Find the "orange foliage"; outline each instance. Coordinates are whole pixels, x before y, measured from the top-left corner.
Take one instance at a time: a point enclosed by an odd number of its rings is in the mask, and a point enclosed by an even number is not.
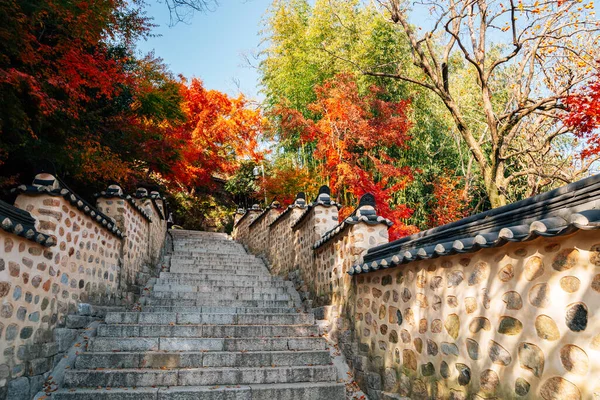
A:
[[[242,94],[234,99],[219,91],[205,89],[201,81],[193,78],[190,83],[183,81],[181,91],[184,101],[182,107],[186,117],[186,122],[174,128],[171,134],[173,140],[181,144],[182,158],[173,167],[173,176],[181,183],[188,186],[211,185],[211,176],[215,174],[223,174],[227,175],[235,172],[238,165],[237,160],[250,158],[256,160],[262,159],[262,155],[258,150],[257,140],[265,124],[265,120],[259,111],[249,107],[248,102]]]
[[[570,112],[565,122],[570,126],[573,127],[577,136],[587,141],[587,147],[582,153],[582,157],[586,158],[599,155],[600,153],[600,134],[598,130],[600,127],[600,74],[592,84],[582,93],[574,95],[567,99],[567,103]]]
[[[432,209],[429,218],[431,227],[441,226],[458,220],[468,215],[468,195],[465,191],[460,189],[462,183],[462,179],[458,177],[445,176],[439,176],[436,180],[433,187],[433,192],[434,200],[431,205]]]
[[[365,94],[360,93],[354,77],[349,74],[341,74],[314,89],[318,99],[308,106],[310,111],[319,118],[314,120],[306,118],[298,111],[281,106],[275,112],[280,118],[283,135],[298,134],[302,143],[313,143],[315,147],[313,155],[316,165],[316,173],[322,182],[328,182],[334,193],[338,193],[346,204],[356,203],[358,198],[369,191],[377,200],[379,214],[392,220],[395,224],[390,231],[391,240],[417,231],[415,227],[405,225],[402,221],[411,216],[412,210],[404,205],[391,206],[393,193],[404,188],[413,178],[411,169],[405,166],[401,166],[388,154],[391,148],[406,148],[409,137],[410,122],[406,113],[408,106],[408,101],[390,102],[379,99],[384,91],[372,85]],[[342,218],[351,212],[342,208],[340,214]]]

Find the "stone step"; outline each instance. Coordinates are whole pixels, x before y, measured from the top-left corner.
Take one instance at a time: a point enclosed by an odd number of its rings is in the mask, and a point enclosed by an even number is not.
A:
[[[245,337],[314,337],[318,336],[318,329],[316,325],[161,325],[120,324],[116,325],[99,325],[97,337],[196,337],[200,338]]]
[[[217,314],[220,313],[230,314],[228,313],[245,314],[261,314],[265,313],[270,314],[293,313],[297,313],[301,310],[293,307],[273,307],[269,308],[255,307],[234,307],[220,306],[222,307],[214,306],[142,306],[142,312],[156,312],[163,313],[167,312],[186,313],[196,313],[200,312]]]
[[[282,277],[276,277],[265,274],[263,275],[229,275],[209,273],[205,272],[189,273],[160,272],[159,278],[191,279],[200,280],[211,281],[239,281],[241,280],[249,282],[256,281],[268,282],[273,281],[281,281]]]
[[[213,368],[161,369],[157,370],[149,369],[125,369],[91,370],[70,370],[65,373],[64,387],[150,387],[209,385],[273,384],[278,383],[319,382],[337,381],[337,372],[334,366],[288,366],[272,367]]]
[[[331,365],[331,358],[329,352],[325,350],[316,350],[314,351],[278,351],[230,352],[157,352],[87,352],[79,354],[75,365],[76,369],[119,368],[136,368],[159,369],[166,367],[171,368],[229,367],[258,367],[281,366],[320,365]]]
[[[88,344],[88,351],[99,352],[122,351],[130,352],[135,351],[156,351],[160,350],[173,351],[266,351],[309,350],[324,350],[328,347],[324,338],[316,337],[267,338],[149,338],[107,337],[94,337]]]
[[[152,388],[144,387],[134,388],[86,389],[78,388],[74,390],[70,389],[62,389],[52,394],[52,400],[324,400],[345,400],[345,387],[344,383],[326,382],[303,382],[295,383],[256,385],[214,386],[185,386]]]
[[[217,267],[209,265],[172,266],[168,272],[178,273],[195,274],[222,274],[228,275],[232,274],[241,275],[257,275],[270,276],[266,267],[262,267],[254,269],[249,269],[243,265],[239,267],[234,265],[229,264]]]
[[[288,286],[282,285],[278,287],[246,287],[242,286],[236,287],[229,285],[222,286],[214,285],[215,286],[207,285],[196,285],[174,284],[164,284],[156,283],[153,287],[153,292],[166,292],[209,293],[214,293],[225,292],[229,293],[233,292],[240,293],[265,293],[276,294],[287,293]]]
[[[157,278],[155,285],[167,285],[171,284],[180,285],[187,285],[199,287],[205,287],[209,288],[214,287],[247,288],[245,287],[260,288],[285,287],[293,287],[292,283],[288,281],[277,280],[263,281],[254,281],[248,282],[237,280],[208,280],[202,279],[180,278]]]
[[[307,324],[311,325],[315,323],[314,314],[297,313],[293,314],[289,313],[277,314],[231,314],[219,313],[215,314],[207,313],[162,313],[140,312],[112,312],[107,314],[105,321],[108,324],[128,324],[151,325],[161,324],[164,325],[174,324],[178,325],[199,324],[214,325],[212,324],[235,325],[298,325]]]
[[[253,307],[285,307],[287,308],[296,306],[292,300],[277,301],[263,300],[214,300],[216,299],[206,300],[180,299],[158,299],[149,297],[143,299],[142,303],[146,305],[161,306],[221,306],[242,307],[246,308]]]
[[[250,301],[257,300],[265,300],[272,301],[289,300],[291,299],[290,295],[286,293],[264,293],[260,291],[259,292],[241,293],[229,291],[215,291],[214,293],[196,292],[181,292],[155,291],[150,294],[150,298],[157,299],[194,299],[199,301],[208,300],[246,300]]]

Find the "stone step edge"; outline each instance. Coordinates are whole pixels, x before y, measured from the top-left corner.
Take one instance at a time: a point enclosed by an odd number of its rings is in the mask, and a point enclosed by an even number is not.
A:
[[[323,389],[327,391],[327,395],[337,394],[341,397],[328,397],[327,400],[345,400],[345,384],[338,382],[303,382],[301,383],[244,385],[202,386],[152,387],[126,388],[100,388],[88,388],[60,389],[52,394],[52,399],[81,400],[116,400],[123,394],[123,399],[133,400],[137,398],[145,400],[168,400],[181,397],[172,397],[178,394],[184,395],[202,394],[208,400],[223,399],[222,393],[234,393],[235,398],[247,400],[252,400],[254,391],[264,400],[264,394],[276,395],[279,390],[291,391],[300,394],[314,394],[307,391]],[[293,398],[301,400],[309,400],[307,396]],[[317,398],[311,397],[310,400],[322,400],[324,398]],[[200,399],[199,395],[185,398],[193,398]],[[248,397],[243,394],[250,392]],[[270,399],[280,400],[271,396]]]

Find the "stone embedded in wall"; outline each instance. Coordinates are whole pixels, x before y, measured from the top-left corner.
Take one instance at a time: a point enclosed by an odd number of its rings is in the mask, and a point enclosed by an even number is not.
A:
[[[543,339],[550,341],[554,341],[560,339],[560,333],[556,324],[554,320],[550,317],[546,315],[539,315],[535,321],[535,328],[538,336]]]
[[[475,317],[477,318],[473,318],[469,324],[469,329],[471,333],[477,333],[482,330],[489,331],[491,330],[491,324],[490,322],[487,318],[483,317]]]
[[[467,337],[466,342],[467,353],[472,360],[478,360],[480,357],[480,352],[479,343],[473,339]]]
[[[585,351],[578,346],[569,344],[562,347],[560,351],[560,359],[563,366],[566,370],[575,374],[584,376],[588,373],[589,369],[589,358]]]
[[[572,268],[578,264],[579,260],[579,252],[577,249],[569,248],[561,251],[556,255],[553,261],[552,266],[555,270],[560,272],[568,270]]]
[[[588,311],[587,306],[582,302],[570,304],[567,308],[565,319],[566,325],[571,331],[576,332],[584,331],[586,329],[588,321]]]
[[[524,269],[524,276],[528,281],[532,281],[540,277],[544,274],[545,268],[544,270],[544,265],[541,257],[537,256],[532,256],[534,257],[529,258],[526,263]]]
[[[493,393],[500,384],[500,380],[498,375],[495,371],[490,369],[486,369],[481,373],[480,378],[480,387],[484,392],[488,392]]]
[[[458,381],[459,385],[464,386],[468,385],[470,383],[471,379],[471,372],[470,368],[466,365],[461,363],[456,363],[455,367],[458,372]]]
[[[594,276],[594,277],[591,284],[591,288],[595,291],[600,293],[600,274],[598,274]]]
[[[518,319],[508,316],[501,316],[498,328],[498,333],[506,335],[511,335],[511,336],[515,335],[520,334],[523,329],[523,324]]]
[[[506,366],[510,364],[512,360],[510,353],[501,345],[497,342],[493,340],[489,340],[489,349],[488,354],[491,361],[495,364]]]
[[[475,312],[477,309],[477,299],[473,297],[468,297],[464,299],[465,309],[466,313],[470,314],[471,313]]]
[[[451,375],[451,371],[446,361],[442,361],[440,365],[440,374],[442,377],[446,379],[450,377]]]
[[[503,301],[506,305],[506,309],[509,310],[520,310],[523,306],[522,298],[521,297],[519,293],[515,291],[510,291],[503,294],[502,299]]]
[[[445,328],[449,335],[455,339],[457,339],[459,333],[460,325],[460,319],[458,315],[456,314],[450,314],[446,319],[444,325]]]
[[[480,261],[475,266],[473,271],[470,275],[468,281],[468,286],[472,286],[480,284],[488,279],[490,274],[490,267],[486,262]]]
[[[403,366],[408,369],[415,371],[417,370],[417,359],[415,354],[412,350],[408,349],[404,349],[403,352]]]
[[[449,272],[447,276],[447,287],[450,288],[457,287],[464,279],[464,274],[461,270],[457,270],[455,271]]]
[[[502,267],[498,273],[498,278],[503,282],[509,282],[514,276],[514,267],[510,264],[505,265],[507,266]]]
[[[561,277],[560,284],[561,287],[565,292],[570,293],[574,293],[578,291],[580,287],[580,281],[577,277],[573,276],[566,276],[562,278]]]
[[[518,353],[518,357],[521,368],[529,370],[533,372],[536,377],[541,377],[544,371],[545,359],[544,355],[542,351],[537,345],[530,343],[523,342],[519,344]]]
[[[530,387],[530,383],[524,379],[522,378],[517,378],[515,382],[515,393],[519,396],[525,396],[529,393]]]
[[[600,266],[600,244],[594,244],[594,245],[590,247],[589,254],[589,262],[596,266]]]
[[[547,308],[550,304],[550,287],[548,283],[541,283],[533,286],[530,290],[528,296],[530,304],[536,307],[543,308]]]
[[[576,385],[561,377],[556,376],[546,380],[541,386],[540,393],[543,400],[581,400],[581,393]]]
[[[418,353],[421,354],[423,349],[423,342],[421,338],[415,338],[413,342],[415,348]]]
[[[434,367],[432,362],[428,362],[427,364],[422,364],[421,367],[421,372],[422,376],[426,377],[431,376],[435,374],[435,367]]]
[[[459,355],[459,351],[457,346],[453,343],[446,342],[442,342],[440,346],[441,348],[441,352],[445,355],[452,355],[458,357]]]

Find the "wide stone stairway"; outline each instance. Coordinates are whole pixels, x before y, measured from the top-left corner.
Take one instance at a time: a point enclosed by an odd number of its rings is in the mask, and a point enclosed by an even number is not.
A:
[[[174,230],[174,248],[170,269],[162,271],[154,285],[141,300],[141,311],[107,313],[105,324],[99,325],[97,334],[77,356],[74,367],[66,372],[63,388],[52,395],[52,399],[103,400],[123,399],[190,400],[279,400],[341,400],[345,398],[345,385],[340,383],[325,340],[319,337],[313,314],[302,313],[297,307],[299,299],[290,282],[271,276],[261,260],[246,253],[243,247],[223,234]]]

